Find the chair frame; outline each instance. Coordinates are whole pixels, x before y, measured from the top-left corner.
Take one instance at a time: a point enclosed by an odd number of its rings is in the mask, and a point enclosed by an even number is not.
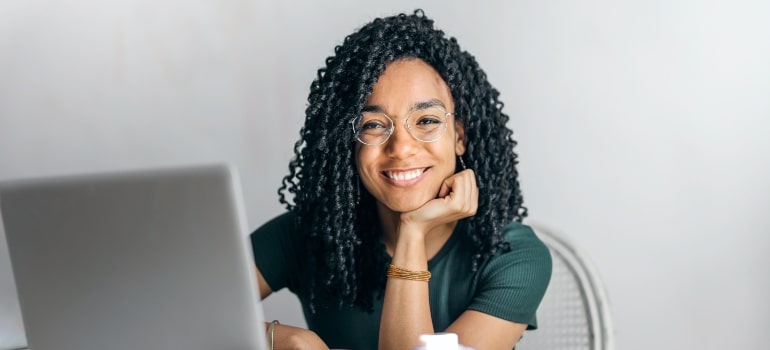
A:
[[[568,266],[577,277],[577,281],[585,294],[585,302],[590,325],[593,335],[593,350],[614,350],[614,332],[607,294],[597,271],[582,252],[573,245],[569,240],[538,223],[528,223],[552,253],[560,256],[566,261]]]

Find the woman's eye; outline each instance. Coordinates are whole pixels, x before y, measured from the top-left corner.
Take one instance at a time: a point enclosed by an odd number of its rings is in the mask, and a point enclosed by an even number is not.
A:
[[[427,116],[423,116],[417,121],[416,125],[422,125],[441,124],[442,120],[437,117],[430,115],[425,115]]]
[[[365,123],[361,126],[361,130],[368,130],[373,129],[386,128],[386,127],[383,123],[379,122],[370,121]]]

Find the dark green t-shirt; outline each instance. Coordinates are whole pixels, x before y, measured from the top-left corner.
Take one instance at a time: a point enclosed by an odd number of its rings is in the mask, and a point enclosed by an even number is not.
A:
[[[536,328],[535,312],[544,294],[551,276],[551,257],[549,251],[528,226],[514,222],[504,228],[503,237],[511,246],[511,251],[499,253],[487,261],[475,272],[471,272],[472,246],[462,231],[466,225],[457,225],[455,231],[438,253],[427,264],[432,275],[429,285],[429,302],[434,329],[437,333],[443,331],[466,310],[472,309],[507,320],[528,325],[528,329]],[[362,350],[377,349],[382,299],[375,299],[373,314],[351,307],[316,307],[316,313],[310,313],[308,292],[309,272],[306,262],[308,256],[303,239],[304,231],[295,229],[295,214],[288,212],[273,219],[252,233],[251,239],[256,265],[273,291],[287,287],[300,299],[309,329],[317,333],[330,348],[341,348]]]

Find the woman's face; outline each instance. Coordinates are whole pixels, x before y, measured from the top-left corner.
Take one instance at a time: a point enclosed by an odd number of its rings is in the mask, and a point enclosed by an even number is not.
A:
[[[357,168],[363,185],[374,197],[380,206],[384,206],[395,212],[404,212],[414,210],[436,197],[443,181],[454,173],[456,168],[456,156],[464,154],[464,130],[461,124],[456,122],[453,115],[448,116],[446,129],[438,140],[431,142],[423,142],[416,139],[406,130],[405,118],[411,114],[410,123],[414,126],[417,113],[412,113],[433,106],[443,107],[447,112],[454,113],[454,105],[449,88],[434,68],[420,59],[402,59],[389,64],[374,86],[373,91],[366,102],[364,110],[381,112],[390,116],[394,123],[394,130],[386,142],[378,146],[363,145],[357,141],[355,150]]]

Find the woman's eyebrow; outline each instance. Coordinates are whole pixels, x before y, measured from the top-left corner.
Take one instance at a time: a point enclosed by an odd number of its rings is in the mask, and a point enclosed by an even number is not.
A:
[[[362,108],[361,112],[380,113],[385,113],[383,108],[379,105],[367,105]]]
[[[429,100],[416,102],[411,106],[409,110],[410,112],[432,108],[437,106],[446,109],[445,104],[440,100],[435,98]],[[380,113],[386,113],[383,107],[379,105],[367,105],[362,108],[361,112]]]
[[[421,101],[414,104],[410,109],[410,111],[414,111],[427,109],[439,106],[445,109],[446,109],[446,107],[442,101],[436,98],[425,101]]]

